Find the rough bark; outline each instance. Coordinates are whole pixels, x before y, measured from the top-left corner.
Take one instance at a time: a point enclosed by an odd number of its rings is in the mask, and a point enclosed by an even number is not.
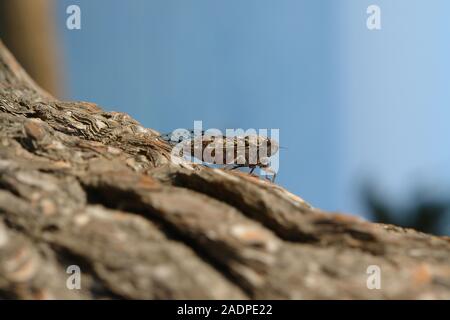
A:
[[[313,208],[301,199],[276,185],[242,173],[210,168],[195,164],[181,166],[170,163],[168,146],[156,138],[158,133],[141,125],[126,114],[106,111],[91,103],[58,101],[35,85],[0,43],[0,298],[137,298],[274,299],[349,298],[367,299],[390,298],[450,298],[450,240],[445,237],[438,237],[399,227],[370,223],[354,217],[329,213]],[[71,264],[80,266],[82,273],[81,290],[70,290],[66,287],[67,269]],[[366,286],[368,265],[378,265],[381,269],[381,290],[369,290]]]

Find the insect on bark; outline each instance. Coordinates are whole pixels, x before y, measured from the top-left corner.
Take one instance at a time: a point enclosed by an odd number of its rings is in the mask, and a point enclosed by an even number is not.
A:
[[[278,143],[273,139],[256,134],[252,135],[223,136],[222,134],[213,134],[209,133],[184,130],[181,130],[159,136],[165,141],[171,145],[176,156],[182,157],[187,156],[193,157],[205,163],[224,166],[224,169],[229,170],[246,167],[250,168],[249,174],[252,174],[256,168],[262,169],[266,172],[273,174],[272,182],[274,182],[277,172],[270,167],[270,157],[276,154],[279,149]]]

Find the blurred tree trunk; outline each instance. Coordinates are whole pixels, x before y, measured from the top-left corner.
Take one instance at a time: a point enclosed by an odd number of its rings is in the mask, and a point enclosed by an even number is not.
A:
[[[0,0],[0,37],[10,49],[25,69],[39,85],[55,96],[62,96],[61,76],[59,51],[57,44],[57,36],[55,28],[55,4],[54,0]]]
[[[170,162],[170,148],[153,130],[145,128],[126,114],[106,111],[92,103],[59,101],[43,91],[30,79],[0,42],[0,298],[48,299],[53,298],[151,298],[186,298],[228,299],[239,298],[273,299],[356,298],[360,299],[399,298],[450,298],[450,238],[432,236],[409,229],[371,223],[349,216],[327,213],[316,209],[281,187],[240,172],[231,172],[188,163],[179,166]],[[66,271],[81,270],[80,289],[70,290],[72,283]],[[381,282],[380,289],[373,289],[378,275]]]

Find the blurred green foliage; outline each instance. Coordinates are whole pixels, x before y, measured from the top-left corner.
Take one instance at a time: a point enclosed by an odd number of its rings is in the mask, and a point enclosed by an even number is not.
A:
[[[400,208],[392,203],[387,199],[376,192],[374,187],[367,185],[363,188],[363,199],[371,214],[374,221],[381,223],[392,224],[403,227],[415,229],[424,232],[439,235],[443,233],[446,218],[450,213],[450,200],[431,199],[425,196],[421,192],[417,192],[417,196],[411,201],[407,207]]]

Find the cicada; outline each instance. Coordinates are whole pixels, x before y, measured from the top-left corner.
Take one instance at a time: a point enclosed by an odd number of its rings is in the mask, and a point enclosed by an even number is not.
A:
[[[222,166],[227,170],[232,170],[246,167],[250,168],[249,174],[252,174],[257,167],[273,175],[272,182],[276,179],[276,171],[271,168],[270,163],[270,158],[278,152],[279,148],[277,141],[261,135],[247,135],[225,136],[221,134],[207,133],[204,131],[196,132],[193,130],[183,130],[185,129],[162,135],[160,137],[172,146],[175,155],[182,157],[187,156],[195,158],[204,163]]]

